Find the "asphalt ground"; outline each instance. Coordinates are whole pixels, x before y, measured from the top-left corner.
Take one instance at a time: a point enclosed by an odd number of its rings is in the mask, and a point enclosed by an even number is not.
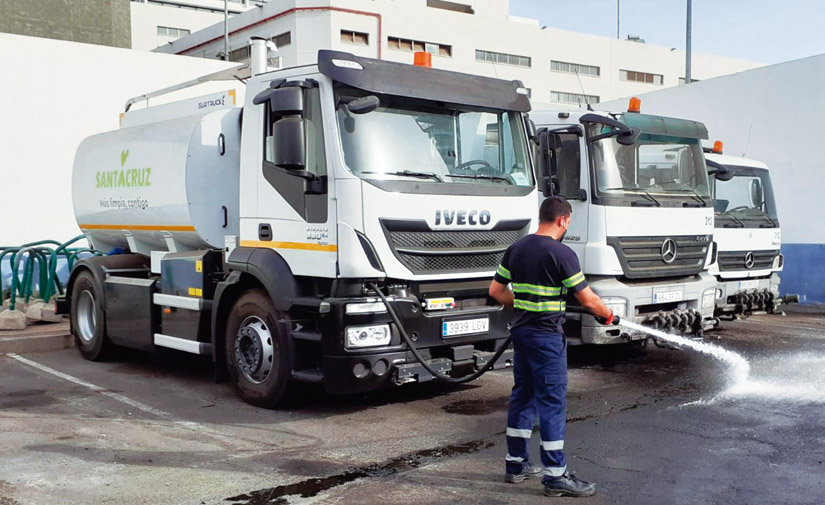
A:
[[[334,397],[308,387],[289,410],[266,411],[241,403],[229,384],[214,384],[209,362],[188,355],[128,353],[116,362],[98,363],[85,362],[73,348],[54,352],[0,355],[0,505],[81,504],[406,504],[456,503],[477,504],[567,503],[574,499],[542,497],[540,482],[503,483],[506,409],[512,378],[508,372],[491,372],[471,385],[449,386],[432,383],[400,387],[365,395]],[[597,494],[584,503],[601,504],[821,504],[825,502],[825,320],[822,311],[802,311],[786,316],[755,316],[745,321],[725,322],[714,343],[747,356],[753,366],[749,381],[732,386],[724,364],[696,352],[651,348],[641,354],[610,347],[570,349],[568,429],[565,447],[569,465],[580,477],[597,482]]]

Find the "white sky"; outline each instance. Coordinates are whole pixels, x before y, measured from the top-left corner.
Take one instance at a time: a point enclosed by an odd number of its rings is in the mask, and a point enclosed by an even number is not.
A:
[[[825,0],[693,0],[692,35],[692,51],[719,55],[771,64],[825,53]],[[617,0],[510,0],[511,15],[537,19],[544,26],[611,37],[616,37]],[[628,34],[639,35],[649,44],[685,49],[686,0],[619,0],[621,5],[620,36],[624,39]]]

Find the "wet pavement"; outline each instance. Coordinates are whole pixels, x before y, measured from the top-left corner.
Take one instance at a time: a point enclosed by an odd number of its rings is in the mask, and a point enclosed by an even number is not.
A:
[[[236,504],[240,505],[338,503],[386,504],[567,502],[572,499],[544,498],[537,480],[514,485],[503,483],[504,429],[511,377],[505,372],[490,373],[469,386],[429,384],[402,387],[366,395],[331,397],[308,387],[290,410],[266,411],[240,402],[228,384],[214,384],[208,362],[182,354],[151,356],[135,353],[110,363],[89,363],[71,349],[40,354],[0,355],[0,505],[121,503],[138,504]],[[786,316],[755,316],[745,321],[725,322],[714,343],[747,356],[752,367],[750,380],[733,386],[724,364],[691,351],[674,351],[652,347],[642,354],[613,347],[571,349],[568,430],[565,447],[570,469],[597,483],[597,494],[586,503],[825,504],[825,315],[820,311],[802,311]]]

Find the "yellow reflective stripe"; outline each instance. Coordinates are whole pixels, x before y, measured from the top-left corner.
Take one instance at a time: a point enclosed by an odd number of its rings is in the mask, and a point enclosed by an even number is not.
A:
[[[566,287],[572,287],[584,281],[584,274],[580,271],[574,275],[562,281],[563,285]]]
[[[513,283],[512,286],[515,293],[526,293],[543,296],[556,296],[562,294],[562,288],[560,287],[543,286],[524,283]]]
[[[515,299],[514,302],[514,308],[534,312],[563,312],[566,308],[566,302],[562,301],[542,302],[533,302],[525,300]]]
[[[509,280],[511,279],[511,274],[509,270],[501,265],[499,265],[496,272],[499,275]]]

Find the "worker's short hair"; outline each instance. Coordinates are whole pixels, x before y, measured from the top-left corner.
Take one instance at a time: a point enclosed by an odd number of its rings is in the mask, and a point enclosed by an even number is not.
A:
[[[552,196],[545,199],[540,206],[539,218],[540,222],[545,223],[553,222],[560,217],[567,217],[571,216],[572,212],[571,206],[565,198],[558,196]]]

